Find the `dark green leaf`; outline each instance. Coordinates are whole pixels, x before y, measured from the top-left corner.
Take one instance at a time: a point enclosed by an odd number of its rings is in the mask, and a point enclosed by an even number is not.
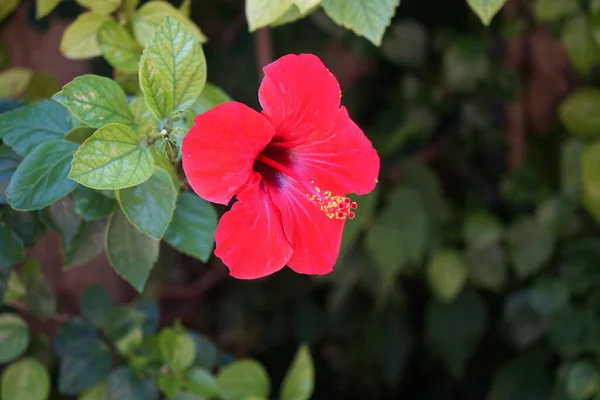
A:
[[[109,260],[115,271],[135,288],[138,292],[142,292],[151,270],[158,257],[159,249],[159,242],[151,237],[137,230],[134,226],[130,224],[122,211],[118,208],[110,218],[107,229],[106,244],[106,249]]]
[[[199,259],[206,262],[210,256],[214,243],[214,233],[217,223],[217,213],[211,204],[192,193],[185,192],[181,192],[178,198],[174,214],[170,224],[164,236],[164,240],[179,251]]]
[[[187,373],[186,376],[185,386],[191,393],[208,398],[213,398],[217,396],[219,391],[216,380],[210,372],[202,368],[195,367],[190,369]]]
[[[64,139],[72,142],[81,144],[91,136],[97,129],[91,127],[85,126],[79,126],[72,129],[65,134]]]
[[[10,180],[16,169],[19,164],[22,160],[17,154],[7,147],[0,145],[0,204],[8,204],[6,198],[5,193],[6,189],[9,184]]]
[[[108,216],[116,208],[116,201],[107,197],[99,192],[79,185],[72,193],[72,197],[74,202],[76,212],[81,216],[84,221],[93,221]]]
[[[530,303],[537,313],[544,316],[550,316],[561,309],[568,304],[570,294],[568,288],[564,282],[554,277],[542,277],[536,281],[529,291]]]
[[[508,244],[513,265],[519,278],[525,278],[538,272],[550,258],[553,252],[554,242],[552,237],[548,231],[535,219],[528,217],[523,217],[514,223],[510,230],[508,237]]]
[[[568,306],[554,314],[550,321],[549,330],[549,341],[555,351],[563,357],[575,357],[587,351],[596,351],[600,350],[600,320],[592,311]]]
[[[579,361],[569,366],[566,379],[566,392],[573,400],[583,400],[588,399],[600,389],[600,372],[595,364],[589,361]]]
[[[39,145],[50,140],[57,139],[62,139],[67,132],[73,127],[68,118],[68,111],[62,106],[51,100],[46,100],[25,106],[20,107],[15,110],[0,114],[0,138],[7,145],[14,149],[20,156],[25,156],[31,152]]]
[[[108,321],[113,304],[114,305],[110,297],[104,288],[99,285],[91,285],[86,290],[82,298],[81,311],[82,315],[93,325],[99,328],[105,326]]]
[[[47,226],[55,231],[61,236],[64,246],[68,248],[71,244],[74,237],[77,233],[79,229],[81,221],[79,215],[75,212],[72,199],[66,196],[53,203],[42,211],[42,217]]]
[[[370,222],[376,207],[379,193],[377,189],[368,194],[360,196],[352,195],[350,197],[353,202],[357,202],[360,208],[353,220],[346,221],[342,238],[342,242],[340,250],[340,255],[339,259],[354,245],[365,225]]]
[[[110,372],[112,365],[112,357],[109,348],[99,340],[90,338],[86,338],[69,342],[66,347],[60,364],[59,381],[59,391],[63,394],[77,394],[92,387],[106,379]]]
[[[76,183],[68,177],[71,161],[77,148],[75,143],[62,140],[52,140],[39,146],[26,157],[16,170],[6,191],[6,196],[8,201],[15,210],[34,210],[43,208],[56,201],[68,194],[75,188]]]
[[[6,269],[24,260],[25,256],[23,243],[11,228],[7,226],[0,225],[0,270]]]
[[[134,119],[129,108],[125,94],[118,84],[113,80],[107,78],[94,75],[84,75],[78,77],[63,87],[61,91],[53,96],[52,99],[62,104],[70,110],[73,115],[86,124],[97,129],[111,123],[119,123],[131,126],[134,122]]]
[[[137,377],[133,370],[127,367],[121,367],[112,372],[108,380],[106,400],[159,400],[159,393],[156,387],[152,381],[148,379],[141,379]]]
[[[465,255],[465,259],[468,270],[470,282],[478,286],[494,291],[500,291],[504,286],[508,276],[508,270],[505,250],[498,244],[485,247],[469,248]]]
[[[97,330],[81,317],[74,317],[61,326],[54,338],[53,346],[56,353],[59,358],[65,357],[66,352],[66,348],[70,343],[78,341],[82,339],[96,339],[100,336]]]
[[[187,333],[191,336],[195,343],[195,348],[196,358],[194,362],[194,365],[202,368],[208,370],[212,370],[215,366],[217,364],[218,350],[214,344],[206,337],[202,335],[189,331]]]
[[[68,270],[74,267],[80,266],[90,261],[100,254],[104,249],[105,243],[106,220],[97,220],[90,222],[84,221],[82,222],[69,247],[66,248],[64,256],[64,268]]]
[[[443,302],[449,302],[453,301],[463,288],[467,279],[467,269],[462,258],[458,252],[454,250],[440,250],[434,254],[427,267],[427,274],[429,285],[433,293]]]
[[[548,400],[550,396],[550,389],[551,381],[546,371],[546,361],[540,357],[525,354],[509,362],[500,368],[494,378],[492,386],[490,400]]]

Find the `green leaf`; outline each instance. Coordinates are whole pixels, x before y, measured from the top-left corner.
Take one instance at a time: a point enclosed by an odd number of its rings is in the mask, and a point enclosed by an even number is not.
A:
[[[508,235],[508,242],[509,250],[512,262],[518,277],[523,279],[534,274],[539,271],[550,258],[553,252],[554,244],[553,238],[547,230],[536,220],[530,217],[522,217],[511,226]]]
[[[107,383],[101,383],[86,391],[81,394],[78,400],[107,400]]]
[[[54,140],[44,143],[39,146],[24,159],[15,172],[6,190],[6,196],[9,203],[15,210],[34,210],[43,208],[65,196],[75,189],[76,183],[68,177],[71,161],[78,146],[74,143],[62,140]]]
[[[219,355],[218,350],[215,345],[206,337],[200,334],[194,332],[188,331],[188,333],[193,339],[195,343],[196,353],[196,358],[193,365],[203,368],[207,370],[212,370],[216,365],[218,360],[217,359]]]
[[[494,244],[484,247],[474,247],[467,249],[465,256],[469,277],[469,281],[478,286],[494,291],[500,291],[504,286],[508,277],[508,269],[506,259],[506,254],[503,248],[498,244]]]
[[[340,251],[340,255],[343,256],[355,243],[366,224],[370,222],[373,217],[379,194],[377,189],[367,194],[361,196],[351,195],[350,197],[352,201],[357,202],[361,210],[356,215],[354,219],[346,222],[344,228]]]
[[[533,9],[536,20],[544,23],[555,22],[578,12],[580,8],[578,0],[536,0]]]
[[[91,12],[86,12],[79,15],[65,30],[60,45],[60,50],[65,57],[71,59],[86,59],[102,55],[98,44],[97,35],[98,29],[102,23],[110,19],[110,16],[98,14]]]
[[[91,324],[99,328],[101,328],[108,322],[111,310],[114,305],[109,295],[103,287],[99,285],[90,285],[84,293],[81,304],[81,313]]]
[[[23,319],[17,315],[4,313],[0,315],[0,363],[6,363],[15,359],[21,355],[26,349],[29,344],[29,331],[28,327]]]
[[[45,366],[35,359],[29,358],[25,358],[9,366],[3,371],[0,384],[0,396],[3,399],[18,400],[47,400],[50,395],[50,378]]]
[[[251,32],[257,29],[268,25],[280,18],[293,4],[292,0],[246,0],[245,6],[246,18],[248,22],[249,31]]]
[[[98,29],[98,44],[102,54],[113,67],[125,73],[137,73],[142,49],[127,30],[111,19],[102,23]]]
[[[309,400],[314,390],[314,367],[311,355],[307,346],[303,345],[298,350],[293,362],[284,378],[280,392],[280,400]]]
[[[67,196],[51,204],[40,213],[44,222],[49,228],[55,231],[61,236],[63,244],[66,248],[70,245],[79,228],[81,221],[79,215],[75,212],[72,199]]]
[[[51,98],[51,96],[59,90],[59,82],[52,76],[43,72],[38,71],[34,71],[30,82],[24,93],[21,94],[21,98],[26,103],[31,103]]]
[[[247,359],[234,362],[223,367],[219,372],[216,379],[220,389],[220,394],[223,400],[242,400],[248,397],[253,396],[260,398],[268,398],[270,391],[270,381],[267,372],[261,364],[253,360]]]
[[[203,396],[207,398],[213,398],[217,396],[219,392],[219,389],[216,381],[213,375],[208,371],[202,368],[195,367],[189,370],[186,375],[185,386],[191,393],[199,396]]]
[[[140,81],[140,86],[147,106],[157,120],[162,120],[170,115],[174,105],[173,96],[169,89],[169,85],[163,76],[158,70],[150,57],[143,59],[141,64],[139,77]]]
[[[23,160],[19,156],[6,146],[0,145],[0,204],[8,204],[5,195],[6,189],[9,184],[11,178],[19,164]]]
[[[427,268],[427,274],[429,285],[433,293],[443,302],[447,303],[453,301],[463,288],[467,279],[467,267],[459,254],[454,250],[439,250],[430,261]]]
[[[486,309],[482,300],[473,290],[464,290],[452,303],[446,304],[435,301],[430,302],[427,309],[426,320],[427,339],[431,346],[431,350],[441,358],[455,377],[460,377],[468,361],[474,352],[485,329],[486,317]]]
[[[181,390],[183,386],[183,382],[177,376],[170,374],[163,374],[159,376],[157,381],[157,385],[160,391],[164,394],[169,398],[173,398],[173,397],[178,395]]]
[[[568,131],[575,136],[580,137],[585,139],[597,137],[600,133],[600,117],[594,112],[600,108],[600,89],[589,87],[583,87],[573,92],[561,103],[559,111],[560,120]]]
[[[589,361],[583,360],[585,361],[578,361],[569,366],[566,379],[566,391],[570,398],[576,400],[583,400],[588,399],[600,389],[600,372],[595,364]]]
[[[81,224],[70,245],[66,248],[64,256],[64,269],[67,270],[84,264],[101,254],[104,249],[106,222],[105,220],[96,220],[92,222],[83,221]]]
[[[0,275],[2,276],[2,282],[0,285],[0,303],[3,302],[9,304],[13,302],[22,300],[26,294],[26,289],[15,270],[5,270],[4,272],[0,271]]]
[[[112,365],[112,356],[108,347],[98,339],[90,338],[83,338],[75,341],[68,342],[63,355],[61,359],[58,383],[60,393],[65,394],[78,394],[83,391],[89,389],[105,380],[109,375]]]
[[[583,75],[588,75],[593,67],[600,61],[600,49],[594,40],[586,15],[581,14],[570,19],[563,27],[561,38],[566,50],[568,56],[576,70]]]
[[[595,142],[595,143],[586,147],[581,158],[581,169],[584,203],[585,208],[597,219],[600,219],[600,169],[600,158],[598,158],[600,154],[600,142]]]
[[[0,0],[0,22],[4,19],[9,15],[17,8],[19,4],[19,0]]]
[[[180,373],[192,365],[196,356],[194,340],[187,333],[171,328],[165,328],[158,334],[158,342],[159,350],[163,359],[175,373]]]
[[[140,379],[133,370],[127,367],[120,367],[111,373],[107,385],[107,395],[105,400],[159,400],[159,393],[154,384],[150,379]]]
[[[551,381],[547,373],[547,361],[541,356],[535,353],[524,353],[502,366],[495,375],[492,386],[490,400],[532,400],[536,399],[543,400],[550,399]]]
[[[26,68],[21,68],[17,67],[15,68],[10,68],[4,71],[0,72],[0,99],[17,99],[27,88],[30,84],[34,72]]]
[[[181,192],[178,197],[175,210],[170,224],[164,236],[165,241],[178,250],[186,254],[206,262],[210,256],[214,245],[214,234],[217,224],[218,216],[213,206],[193,193]]]
[[[129,108],[125,94],[118,84],[113,80],[107,78],[94,75],[84,75],[78,77],[63,87],[61,91],[53,96],[52,99],[62,104],[69,109],[73,115],[86,124],[96,128],[100,128],[111,123],[119,123],[131,126],[134,122],[133,116]]]
[[[0,269],[4,269],[12,266],[24,260],[25,256],[23,243],[11,228],[0,224]]]
[[[105,196],[95,190],[83,186],[79,186],[72,192],[72,196],[74,203],[76,212],[81,216],[84,221],[93,221],[108,216],[115,209],[116,201]]]
[[[463,237],[468,246],[473,247],[485,247],[497,243],[502,237],[503,229],[501,224],[493,214],[482,212],[476,212],[467,215],[463,229]]]
[[[401,244],[403,239],[401,230],[397,227],[391,226],[382,218],[378,218],[373,225],[372,224],[367,232],[365,240],[366,249],[374,260],[380,277],[385,286],[384,291],[386,296],[395,285],[395,281],[405,264],[404,257],[399,257],[389,250],[393,248],[398,249]]]
[[[322,0],[322,6],[329,17],[338,24],[350,29],[360,36],[363,36],[377,46],[381,45],[382,38],[385,31],[395,13],[396,9],[400,3],[400,0],[382,0],[375,2],[371,0]]]
[[[180,111],[191,107],[201,93],[206,81],[206,60],[201,46],[195,39],[193,34],[180,22],[169,17],[160,25],[153,37],[144,50],[141,63],[150,62],[154,74],[148,74],[148,80],[158,76],[162,77],[149,86],[155,87],[164,85],[163,90],[171,94],[173,101],[173,112]],[[152,111],[152,104],[157,103],[148,100],[150,94],[146,92],[143,78],[141,85],[148,105]],[[165,104],[164,100],[161,104]]]
[[[24,300],[26,310],[30,314],[39,319],[45,319],[57,312],[57,301],[55,292],[51,289],[48,281],[45,277],[41,265],[36,260],[28,259],[24,263],[22,269],[21,276],[26,287],[26,296]]]
[[[569,290],[565,283],[560,279],[552,277],[543,277],[535,281],[533,286],[529,290],[529,301],[531,306],[539,315],[546,316],[550,316],[564,307],[568,304],[570,295]]]
[[[505,4],[506,0],[467,0],[468,4],[479,17],[485,26],[489,25],[492,19],[500,10],[504,4]]]
[[[201,114],[218,105],[232,100],[230,96],[224,91],[220,88],[210,83],[206,83],[200,95],[193,104],[191,108],[194,114]]]
[[[302,13],[306,13],[308,11],[312,9],[320,4],[322,0],[292,0],[293,2],[299,9]]]
[[[99,14],[103,14],[107,15],[113,13],[120,6],[121,0],[76,0],[79,4],[89,9],[94,12]]]
[[[142,233],[129,223],[124,213],[119,209],[112,214],[107,228],[106,247],[108,258],[115,271],[119,275],[132,285],[138,292],[142,292],[151,270],[158,257],[159,249],[159,242],[151,237]]]
[[[548,339],[554,351],[564,358],[571,358],[576,357],[588,351],[595,352],[600,348],[599,340],[600,334],[600,321],[593,310],[587,310],[568,305],[557,312],[553,315],[550,321]]]
[[[85,186],[95,189],[104,190],[115,190],[130,187],[145,182],[152,174],[154,170],[154,163],[150,151],[141,144],[136,134],[127,126],[120,124],[109,124],[97,130],[79,149],[74,155],[72,166],[69,177]]]
[[[194,22],[180,13],[177,9],[167,2],[154,0],[143,4],[135,14],[132,22],[134,35],[139,44],[145,47],[152,38],[159,26],[164,22],[166,17],[170,17],[175,20],[181,22],[193,36],[195,41],[202,43],[206,41],[206,38]]]
[[[173,217],[177,199],[177,190],[169,173],[160,168],[156,167],[154,173],[148,180],[141,184],[128,188],[117,191],[117,198],[122,209],[130,223],[132,224],[142,232],[156,239],[160,240],[165,233]],[[188,219],[187,223],[191,223]],[[195,240],[199,240],[196,236]]]
[[[81,144],[91,136],[97,129],[91,127],[85,126],[80,126],[72,129],[65,134],[64,139],[76,143]]]
[[[476,38],[471,37],[456,39],[445,51],[443,57],[443,73],[445,82],[453,90],[459,92],[472,92],[482,85],[486,78],[490,75],[491,65],[489,57],[487,44],[483,40]]]
[[[62,0],[36,0],[36,19],[40,19],[50,14],[58,5],[61,1]]]
[[[580,193],[582,184],[581,167],[583,153],[585,149],[585,143],[577,139],[566,139],[561,146],[561,156],[560,160],[561,168],[561,192],[566,195],[569,199],[577,199]]]
[[[42,143],[55,139],[62,139],[66,132],[73,128],[69,122],[69,113],[64,107],[50,100],[45,100],[30,105],[24,106],[8,112],[0,114],[0,138],[17,153],[22,156],[26,156]]]

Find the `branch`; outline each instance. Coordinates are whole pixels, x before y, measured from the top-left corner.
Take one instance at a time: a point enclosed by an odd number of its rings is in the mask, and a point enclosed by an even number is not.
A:
[[[267,26],[260,29],[256,31],[254,35],[255,51],[259,81],[261,81],[263,77],[263,73],[262,71],[263,67],[274,61],[274,57],[271,34],[271,28]]]
[[[217,266],[211,268],[205,273],[199,276],[197,280],[189,284],[169,285],[162,286],[159,295],[160,299],[186,299],[198,297],[216,285],[219,281],[227,276],[227,269],[222,267],[215,267]]]

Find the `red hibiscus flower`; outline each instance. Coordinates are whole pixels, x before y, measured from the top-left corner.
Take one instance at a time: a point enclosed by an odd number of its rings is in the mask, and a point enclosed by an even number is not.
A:
[[[265,76],[259,90],[259,100],[264,110],[259,113],[238,102],[228,102],[197,116],[193,127],[184,139],[182,147],[183,167],[192,189],[205,200],[227,205],[235,195],[237,200],[221,219],[215,233],[216,245],[215,253],[228,267],[232,276],[241,279],[259,278],[274,273],[287,265],[300,274],[325,274],[332,271],[338,254],[345,220],[353,217],[357,205],[344,196],[349,193],[365,194],[374,189],[379,171],[379,158],[371,143],[360,129],[349,117],[346,109],[340,106],[341,93],[337,80],[316,56],[308,54],[284,56],[264,68]]]

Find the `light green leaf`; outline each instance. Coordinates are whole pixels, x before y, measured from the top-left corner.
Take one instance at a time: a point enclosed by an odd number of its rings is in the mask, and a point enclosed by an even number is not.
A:
[[[52,95],[58,91],[60,87],[57,79],[50,75],[39,71],[34,71],[30,82],[24,93],[20,96],[25,103],[29,104],[38,101],[51,98]]]
[[[122,277],[134,287],[138,292],[142,292],[151,270],[158,257],[159,249],[159,242],[151,237],[142,233],[129,223],[124,213],[118,208],[110,218],[106,234],[106,249],[109,261],[118,275]]]
[[[191,0],[183,0],[179,8],[179,12],[183,15],[189,18],[191,14],[191,4],[192,4]]]
[[[111,79],[94,75],[84,75],[78,77],[63,87],[61,91],[53,96],[52,99],[62,104],[70,110],[73,115],[86,124],[96,128],[100,128],[110,123],[121,123],[129,126],[133,125],[134,119],[127,102],[125,94],[118,84]]]
[[[20,0],[0,0],[0,21],[1,21],[9,15],[18,7],[19,3]]]
[[[34,210],[43,208],[70,193],[76,187],[76,182],[68,178],[68,173],[73,155],[77,149],[77,144],[62,140],[52,140],[41,145],[28,155],[17,168],[6,190],[6,196],[9,203],[16,210]]]
[[[280,400],[309,400],[314,390],[314,367],[311,355],[307,346],[304,345],[299,348],[293,361],[284,378],[280,392]]]
[[[169,116],[174,107],[174,103],[173,96],[169,90],[170,86],[161,73],[159,73],[152,59],[149,57],[143,60],[140,67],[140,86],[147,106],[157,120],[162,120]]]
[[[10,149],[4,145],[0,145],[0,204],[7,204],[5,193],[6,189],[9,184],[11,178],[19,164],[23,160],[19,156]]]
[[[0,271],[0,276],[6,277],[0,285],[0,303],[4,302],[5,304],[9,304],[13,302],[22,300],[26,294],[26,289],[20,278],[15,270],[7,270],[5,272]]]
[[[91,222],[83,221],[80,226],[71,243],[65,250],[64,259],[64,269],[67,270],[84,264],[98,256],[104,250],[106,225],[106,220],[97,220]]]
[[[32,358],[25,358],[9,366],[3,371],[0,383],[0,398],[14,400],[47,400],[50,395],[50,378],[45,366],[38,361]]]
[[[505,4],[506,0],[467,0],[468,4],[479,17],[484,24],[485,25],[489,25],[492,19],[500,10],[504,4]]]
[[[192,365],[196,356],[196,352],[194,340],[187,333],[171,328],[165,328],[158,334],[158,347],[161,354],[162,358],[176,373],[180,373]]]
[[[100,339],[94,338],[82,338],[77,340],[69,341],[61,358],[59,375],[58,380],[59,392],[63,394],[77,394],[83,391],[91,388],[105,380],[108,376],[112,367],[112,358],[110,350]]]
[[[237,361],[227,365],[220,370],[217,376],[217,380],[223,400],[241,400],[253,396],[266,399],[269,395],[270,391],[270,381],[267,373],[265,369],[261,364],[253,360],[248,359]]]
[[[259,28],[266,26],[274,22],[284,14],[293,4],[292,0],[246,0],[245,7],[246,16],[250,32],[254,31]]]
[[[97,35],[99,48],[102,54],[113,67],[125,73],[137,73],[142,49],[127,30],[111,19],[104,22],[99,26]]]
[[[583,192],[583,203],[585,207],[596,219],[600,219],[600,142],[596,142],[586,147],[581,158],[581,169]]]
[[[78,399],[79,400],[107,400],[107,383],[101,383],[82,393]]]
[[[568,56],[576,70],[583,75],[588,75],[593,67],[600,61],[600,49],[594,40],[587,17],[582,14],[568,20],[564,25],[562,32],[561,39],[566,50]]]
[[[218,105],[232,100],[230,96],[224,91],[220,88],[210,83],[206,83],[200,95],[193,104],[191,108],[194,114],[201,114]]]
[[[15,150],[15,152],[22,156],[26,156],[38,146],[44,142],[54,139],[62,139],[64,136],[72,127],[69,121],[69,114],[66,108],[49,99],[36,103],[21,107],[11,111],[0,114],[0,138],[7,145]]]
[[[23,243],[12,229],[8,226],[0,225],[0,269],[5,269],[14,265],[24,260],[25,256]]]
[[[181,192],[178,198],[174,214],[171,222],[164,236],[165,241],[178,250],[186,254],[197,258],[206,262],[210,256],[214,243],[214,232],[216,228],[218,216],[213,206],[193,193]]]
[[[85,12],[75,19],[66,29],[61,40],[60,49],[63,55],[70,59],[85,59],[95,57],[102,54],[98,45],[97,35],[98,29],[102,23],[110,19],[109,16],[98,14],[91,12]]]
[[[364,37],[377,46],[381,45],[382,38],[386,29],[395,13],[396,9],[400,3],[400,0],[382,0],[378,1],[366,0],[322,0],[322,6],[331,19],[338,24],[350,29],[360,36]]]
[[[87,126],[79,126],[72,129],[65,134],[64,139],[77,143],[81,144],[91,136],[97,129]]]
[[[33,76],[33,71],[29,69],[17,67],[15,68],[10,68],[4,71],[0,72],[0,99],[17,99],[28,88]]]
[[[437,296],[440,301],[447,303],[453,301],[463,288],[467,279],[467,269],[464,262],[459,254],[453,250],[439,250],[430,261],[427,268],[427,274],[429,285],[433,293]]]
[[[142,232],[147,234],[152,237],[159,240],[163,237],[173,217],[177,199],[177,190],[169,173],[160,168],[156,167],[154,173],[148,180],[141,184],[128,188],[117,191],[117,198],[123,211],[131,223]],[[187,224],[191,223],[188,219]],[[196,236],[195,240],[199,240]]]
[[[187,389],[192,393],[199,396],[203,396],[207,398],[213,398],[217,396],[219,388],[218,389],[217,383],[213,375],[205,369],[196,367],[191,369],[187,372],[185,384]]]
[[[299,9],[302,13],[305,13],[320,4],[322,0],[292,0],[293,2]]]
[[[150,151],[140,143],[136,134],[127,126],[120,124],[109,124],[97,130],[79,149],[74,155],[72,167],[69,177],[87,187],[102,190],[114,190],[134,186],[143,182],[150,178],[154,170],[154,164]]]
[[[600,89],[593,87],[582,87],[573,92],[560,104],[559,115],[561,121],[565,127],[572,135],[586,139],[596,137],[600,135],[600,114],[596,111],[600,109]]]
[[[152,39],[148,44],[143,53],[142,62],[148,59],[157,75],[163,79],[152,86],[166,84],[164,90],[170,93],[173,99],[173,112],[180,111],[191,107],[202,92],[206,79],[206,60],[201,45],[197,43],[194,37],[185,27],[182,23],[169,17],[160,25]],[[146,99],[148,96],[142,86]],[[151,109],[150,103],[146,100],[149,107]],[[149,74],[148,79],[153,77]]]
[[[467,215],[463,229],[463,237],[468,246],[473,247],[485,247],[498,242],[502,238],[503,230],[502,226],[493,214],[485,212],[476,212]]]
[[[46,16],[52,12],[61,1],[62,0],[36,0],[36,19],[40,19]]]
[[[17,315],[4,313],[0,315],[0,363],[6,363],[15,359],[21,355],[26,349],[29,343],[29,330],[24,320]]]
[[[115,200],[109,198],[97,191],[83,186],[78,186],[72,193],[73,200],[75,205],[75,211],[86,221],[93,221],[108,216],[114,209],[116,205]]]
[[[121,0],[75,0],[81,5],[89,9],[94,12],[99,14],[103,14],[107,15],[113,12],[120,6]]]
[[[540,270],[552,255],[554,247],[554,242],[553,238],[547,230],[536,220],[530,217],[522,217],[511,226],[508,236],[508,244],[511,258],[518,277],[522,279],[534,274]]]
[[[132,22],[134,35],[139,44],[145,47],[147,43],[151,40],[156,30],[165,20],[167,16],[177,21],[180,21],[193,36],[197,42],[204,43],[206,38],[194,22],[180,13],[177,9],[167,2],[154,0],[146,3],[140,7],[135,14]]]
[[[465,290],[451,303],[445,304],[433,300],[428,306],[426,320],[427,339],[431,346],[431,351],[440,356],[449,369],[453,376],[457,377],[461,376],[464,368],[474,352],[485,329],[486,315],[485,305],[481,298],[473,290]]]
[[[536,0],[533,8],[533,12],[537,20],[541,22],[555,22],[565,17],[575,14],[580,8],[578,0]]]

